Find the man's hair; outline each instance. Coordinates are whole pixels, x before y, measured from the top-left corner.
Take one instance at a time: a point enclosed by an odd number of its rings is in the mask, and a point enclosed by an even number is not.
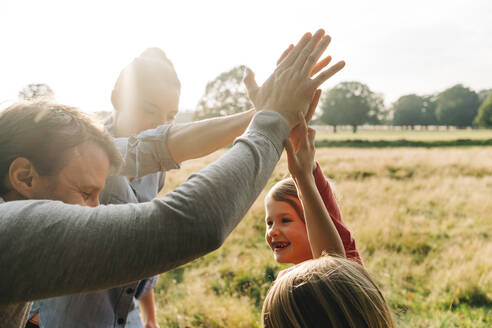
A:
[[[374,328],[391,328],[395,326],[390,310],[382,294],[367,272],[360,264],[347,259],[328,256],[323,256],[318,259],[306,261],[293,268],[274,283],[267,295],[263,305],[262,316],[263,326],[268,328],[337,327],[357,328],[361,327]]]
[[[111,137],[93,122],[90,118],[73,107],[45,102],[21,102],[11,106],[0,113],[0,196],[8,192],[4,183],[8,174],[11,163],[18,157],[23,157],[29,160],[40,175],[45,176],[56,175],[60,169],[64,166],[67,152],[77,146],[85,142],[93,143],[101,148],[106,154],[113,170],[118,169],[122,162],[120,154]]]

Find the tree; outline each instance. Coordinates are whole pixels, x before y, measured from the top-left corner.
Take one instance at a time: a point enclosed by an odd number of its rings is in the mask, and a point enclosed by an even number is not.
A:
[[[337,125],[351,125],[354,133],[357,131],[357,126],[366,123],[377,124],[382,119],[384,104],[382,96],[371,91],[367,85],[355,81],[353,82],[343,82],[338,84],[327,92],[324,97],[321,106],[322,113],[320,120],[326,124],[333,125],[335,133]]]
[[[448,126],[453,125],[462,128],[471,125],[477,113],[477,110],[480,105],[478,95],[473,91],[460,84],[458,84],[440,93],[437,100],[436,115],[439,123]]]
[[[420,125],[423,120],[423,98],[414,94],[411,94],[400,97],[393,105],[393,109],[394,113],[393,122],[394,125],[409,126],[413,129],[415,125]]]
[[[25,87],[19,92],[18,96],[20,100],[25,100],[29,101],[36,100],[54,100],[54,93],[52,89],[46,84],[42,83],[36,84],[29,84]]]
[[[420,124],[427,127],[427,126],[432,125],[437,125],[438,123],[436,116],[437,96],[435,95],[428,95],[422,97],[423,101],[422,106],[422,120]]]
[[[413,94],[400,97],[393,105],[393,124],[398,125],[409,126],[413,129],[415,125],[421,125],[425,126],[437,124],[435,113],[436,104],[434,95],[424,96],[420,96]]]
[[[477,93],[479,98],[480,103],[482,104],[489,95],[490,94],[492,93],[492,89],[485,89],[481,90]]]
[[[195,114],[195,120],[219,116],[223,116],[241,112],[252,108],[253,106],[249,99],[245,88],[242,83],[243,72],[245,67],[241,65],[221,74],[212,81],[207,84],[205,92],[198,104]]]
[[[478,125],[482,127],[492,127],[492,93],[489,93],[488,97],[485,100],[479,108],[478,113],[474,120],[474,124]]]

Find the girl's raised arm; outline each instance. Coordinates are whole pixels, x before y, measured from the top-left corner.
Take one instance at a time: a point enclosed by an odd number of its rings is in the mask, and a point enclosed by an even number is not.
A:
[[[314,144],[315,130],[308,127],[306,120],[299,114],[301,123],[297,128],[299,131],[300,136],[298,144],[294,149],[293,143],[289,140],[286,141],[285,146],[287,153],[289,171],[295,179],[298,192],[303,208],[307,233],[314,259],[320,257],[323,252],[340,257],[346,257],[344,247],[342,241],[334,224],[317,189],[313,174],[313,168],[315,149]]]

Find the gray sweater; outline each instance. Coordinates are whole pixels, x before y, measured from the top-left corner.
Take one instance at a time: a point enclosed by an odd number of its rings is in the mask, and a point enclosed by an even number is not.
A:
[[[0,322],[3,327],[23,327],[25,323],[25,314],[32,300],[110,288],[167,271],[206,254],[220,247],[225,239],[241,220],[267,182],[282,152],[283,143],[290,132],[285,121],[277,112],[262,111],[255,116],[245,133],[237,139],[233,147],[219,159],[198,173],[193,175],[184,183],[163,198],[140,204],[110,205],[93,208],[70,205],[55,201],[39,200],[15,201],[0,204]]]

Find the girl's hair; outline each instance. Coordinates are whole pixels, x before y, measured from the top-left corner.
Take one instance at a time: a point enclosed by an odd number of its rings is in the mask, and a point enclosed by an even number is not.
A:
[[[272,200],[286,202],[293,207],[296,212],[303,221],[305,221],[302,206],[299,201],[298,192],[294,180],[291,178],[287,178],[276,183],[271,189],[265,198],[265,202],[267,202],[272,199]]]
[[[313,327],[325,327],[372,328],[395,327],[390,310],[382,294],[365,269],[354,261],[335,257],[323,256],[317,259],[306,261],[293,268],[283,276],[276,281],[269,291],[263,305],[262,316],[263,326],[267,328],[279,328],[290,327],[294,328]]]

